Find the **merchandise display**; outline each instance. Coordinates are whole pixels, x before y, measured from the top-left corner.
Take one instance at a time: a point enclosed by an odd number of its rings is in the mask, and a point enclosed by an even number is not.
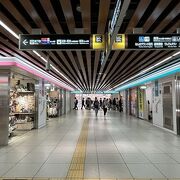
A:
[[[17,77],[10,80],[10,92],[9,119],[9,136],[11,136],[14,130],[30,130],[34,128],[35,114],[35,84],[31,82],[28,82],[28,80],[29,79],[18,79]],[[32,79],[29,80],[30,81],[32,81]]]
[[[47,113],[48,117],[57,117],[59,112],[59,92],[57,91],[51,91],[47,93]]]

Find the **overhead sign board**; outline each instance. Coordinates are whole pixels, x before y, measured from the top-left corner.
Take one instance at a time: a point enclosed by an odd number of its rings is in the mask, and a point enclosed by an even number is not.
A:
[[[112,46],[112,50],[124,49],[135,50],[151,50],[162,49],[169,50],[176,49],[180,49],[180,34],[125,34],[118,34]]]
[[[112,48],[113,50],[124,49],[126,48],[126,43],[125,34],[118,34],[115,39],[114,44],[113,42]]]
[[[53,35],[54,34],[46,35],[31,35],[21,34],[19,40],[19,49],[22,50],[79,50],[77,49],[83,50],[104,49],[105,47],[105,42],[104,35],[96,34],[91,35],[85,34],[79,35],[81,34],[75,35],[76,34],[70,35],[61,35],[57,34]]]
[[[127,37],[127,49],[180,49],[180,34],[128,34]]]

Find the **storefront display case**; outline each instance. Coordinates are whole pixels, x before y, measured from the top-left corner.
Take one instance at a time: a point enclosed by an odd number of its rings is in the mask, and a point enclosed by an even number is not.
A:
[[[36,115],[35,112],[36,108],[35,91],[35,85],[36,81],[31,78],[18,74],[13,74],[10,79],[10,92],[9,111],[9,136],[11,136],[12,135],[14,130],[18,131],[19,130],[30,130],[34,128],[35,126]]]

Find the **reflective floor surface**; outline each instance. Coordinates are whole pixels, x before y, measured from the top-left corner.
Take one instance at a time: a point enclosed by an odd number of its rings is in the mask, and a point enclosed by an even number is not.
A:
[[[33,178],[37,179],[42,178],[64,178],[69,179],[73,178],[80,179],[136,179],[140,178],[149,179],[173,179],[180,178],[180,137],[160,129],[145,121],[116,112],[108,112],[105,118],[101,110],[96,118],[94,110],[79,110],[73,111],[67,115],[59,118],[51,119],[46,127],[29,132],[11,142],[8,146],[0,148],[0,179],[27,178]]]

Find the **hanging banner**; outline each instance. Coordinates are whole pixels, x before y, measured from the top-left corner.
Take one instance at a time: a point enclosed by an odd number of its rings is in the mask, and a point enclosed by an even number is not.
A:
[[[19,49],[22,50],[69,50],[74,50],[72,49],[79,50],[91,50],[95,49],[96,50],[101,49],[105,49],[105,42],[104,35],[96,34],[91,35],[85,34],[77,34],[79,35],[73,34],[66,35],[58,34],[51,34],[39,35],[21,34],[19,37]]]

